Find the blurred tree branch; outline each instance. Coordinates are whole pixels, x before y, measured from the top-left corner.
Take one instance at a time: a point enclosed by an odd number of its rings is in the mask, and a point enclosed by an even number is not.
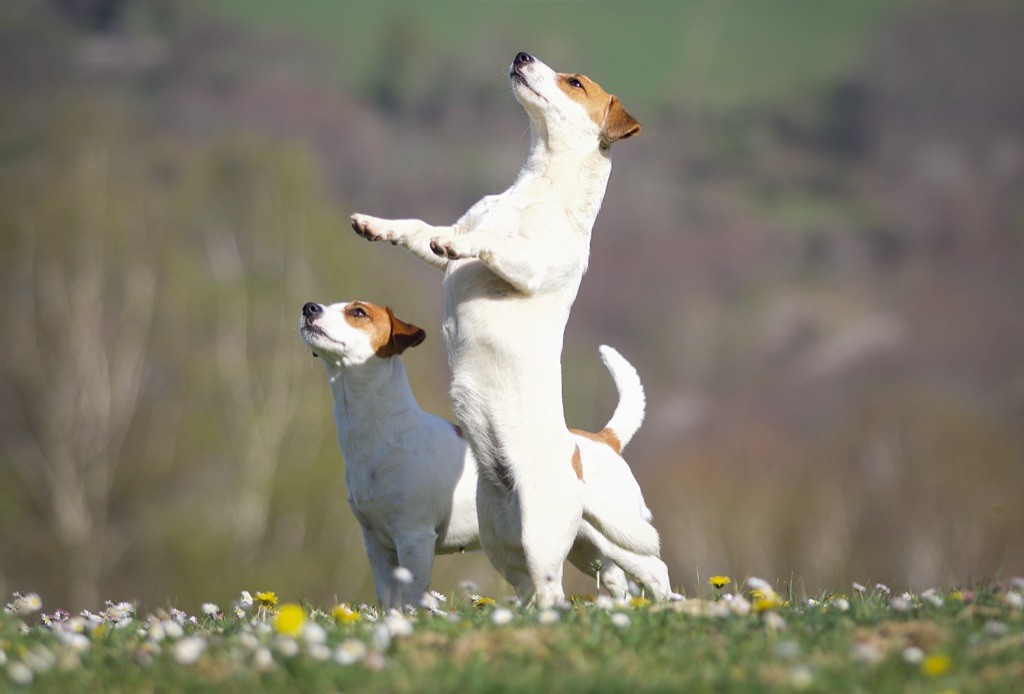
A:
[[[42,515],[42,524],[24,537],[34,544],[50,537],[66,552],[69,575],[73,576],[70,599],[74,605],[96,605],[102,580],[132,541],[129,533],[118,527],[110,513],[125,441],[138,412],[148,364],[148,352],[157,285],[155,268],[144,258],[136,257],[123,264],[113,257],[103,230],[122,211],[111,198],[105,152],[92,152],[79,157],[72,197],[77,228],[64,249],[41,248],[39,235],[29,235],[19,258],[17,291],[9,293],[7,311],[20,327],[17,339],[9,340],[8,380],[18,397],[24,423],[7,441],[11,460]]]

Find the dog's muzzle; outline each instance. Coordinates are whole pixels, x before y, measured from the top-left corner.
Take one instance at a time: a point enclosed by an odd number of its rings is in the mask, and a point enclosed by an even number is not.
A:
[[[535,60],[530,54],[524,52],[520,52],[515,56],[510,69],[510,76],[521,75],[521,69]]]
[[[323,313],[323,306],[313,302],[307,302],[302,309],[302,315],[309,321],[315,320],[317,318]]]
[[[307,302],[302,309],[302,313],[305,325],[303,330],[322,334],[322,332],[314,323],[316,319],[323,315],[323,307],[317,303],[311,302]],[[315,349],[312,353],[314,358],[319,357]]]

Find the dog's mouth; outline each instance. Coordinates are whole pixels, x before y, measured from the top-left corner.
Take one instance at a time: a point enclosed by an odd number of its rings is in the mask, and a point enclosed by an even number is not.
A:
[[[302,336],[304,340],[312,349],[312,355],[315,359],[319,357],[314,343],[327,341],[331,339],[323,330],[309,319],[306,318],[301,328]]]
[[[537,96],[538,98],[546,100],[545,97],[532,87],[526,78],[519,69],[518,66],[513,66],[509,74],[513,86],[521,86],[528,90]]]

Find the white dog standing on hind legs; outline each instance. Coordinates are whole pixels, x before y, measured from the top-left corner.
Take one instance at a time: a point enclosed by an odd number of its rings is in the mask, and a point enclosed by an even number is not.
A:
[[[431,264],[446,271],[443,331],[452,372],[451,397],[453,409],[471,444],[480,472],[478,495],[481,543],[490,561],[516,589],[521,600],[547,607],[563,599],[562,566],[584,519],[599,525],[603,519],[585,507],[578,463],[581,450],[565,425],[562,397],[561,356],[565,326],[589,258],[590,236],[611,171],[610,144],[639,133],[640,127],[615,98],[582,74],[558,73],[526,53],[517,54],[510,68],[513,93],[531,119],[530,154],[514,183],[506,192],[481,199],[452,226],[435,227],[418,220],[385,220],[358,214],[352,217],[353,229],[368,240],[385,240],[404,247]],[[657,531],[607,524],[598,527],[615,543],[643,554],[658,554]]]
[[[387,609],[418,601],[429,584],[435,554],[457,552],[478,547],[477,468],[469,448],[454,425],[420,409],[410,389],[400,354],[424,340],[424,331],[399,319],[388,309],[365,302],[340,303],[328,306],[310,302],[303,307],[299,321],[300,335],[325,364],[333,396],[339,444],[345,460],[349,503],[361,526],[380,604]],[[614,450],[627,444],[643,421],[644,397],[641,381],[630,364],[611,347],[601,347],[601,356],[619,391],[620,401],[606,427],[596,434],[574,430],[574,438],[582,453],[578,464],[586,481],[585,505],[613,515],[612,520],[627,526],[649,525],[650,513],[627,464]],[[595,576],[599,565],[601,583],[615,596],[625,596],[628,586],[623,568],[659,598],[669,593],[668,570],[656,555],[641,555],[618,546],[587,521],[582,522],[568,559],[583,572]],[[399,566],[409,571],[404,582],[394,575]]]

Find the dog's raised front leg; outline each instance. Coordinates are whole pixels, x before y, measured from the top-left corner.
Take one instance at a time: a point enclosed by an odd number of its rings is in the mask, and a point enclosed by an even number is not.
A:
[[[437,227],[429,225],[422,221],[413,219],[405,220],[387,220],[355,213],[351,218],[351,224],[356,233],[369,241],[386,241],[405,248],[429,264],[443,270],[447,265],[447,258],[439,256],[431,251],[430,240],[437,235],[451,233],[453,227]]]
[[[538,290],[546,277],[550,264],[548,258],[534,253],[529,242],[521,238],[508,237],[481,230],[457,235],[439,235],[430,240],[430,248],[437,256],[452,259],[476,258],[480,260],[493,272],[523,294],[533,294]]]

